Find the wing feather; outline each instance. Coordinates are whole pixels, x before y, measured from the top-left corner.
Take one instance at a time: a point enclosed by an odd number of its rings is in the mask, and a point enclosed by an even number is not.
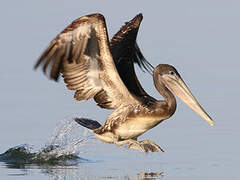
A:
[[[57,48],[55,45],[47,55],[45,65],[44,63],[43,70],[45,74],[47,69],[47,68],[51,60],[54,56],[57,50]]]
[[[121,78],[128,90],[137,97],[141,98],[141,100],[145,102],[146,98],[148,99],[146,100],[156,100],[150,96],[145,92],[140,83],[136,75],[134,67],[134,63],[137,63],[142,70],[147,70],[148,72],[152,72],[154,68],[153,67],[144,57],[140,50],[136,41],[138,31],[140,24],[143,18],[141,13],[137,15],[130,21],[125,23],[125,25],[121,27],[121,28],[113,37],[110,43],[110,49],[114,60],[118,71]]]
[[[48,68],[50,69],[50,79],[57,81],[61,72],[68,89],[76,91],[74,97],[78,101],[94,98],[99,106],[110,109],[115,109],[121,106],[139,103],[137,99],[135,99],[125,86],[120,77],[115,66],[109,47],[109,43],[105,21],[103,16],[99,14],[94,14],[82,17],[74,21],[57,36],[50,44],[37,61],[35,68],[43,64],[43,70],[45,73]]]

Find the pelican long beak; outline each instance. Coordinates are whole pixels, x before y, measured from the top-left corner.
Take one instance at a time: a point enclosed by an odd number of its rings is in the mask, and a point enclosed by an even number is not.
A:
[[[189,89],[182,79],[179,76],[177,79],[173,79],[169,77],[165,77],[167,78],[164,78],[166,83],[167,88],[173,93],[177,96],[192,109],[197,113],[203,118],[212,126],[214,125],[214,122],[211,118],[205,111],[198,102]]]

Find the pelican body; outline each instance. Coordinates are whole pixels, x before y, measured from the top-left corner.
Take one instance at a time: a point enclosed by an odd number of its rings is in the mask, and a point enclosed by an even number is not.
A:
[[[35,68],[42,64],[44,74],[49,71],[48,77],[53,80],[57,81],[61,73],[68,89],[75,90],[74,98],[79,101],[93,98],[99,107],[109,109],[114,109],[103,125],[94,120],[83,118],[75,118],[75,121],[81,125],[90,129],[95,134],[97,138],[104,142],[113,143],[120,146],[126,144],[131,148],[137,149],[143,152],[151,151],[156,152],[163,151],[158,145],[149,140],[137,141],[138,137],[174,114],[176,109],[176,102],[175,95],[206,120],[211,126],[215,123],[200,105],[180,76],[176,69],[172,66],[167,64],[160,64],[155,68],[145,59],[140,50],[136,41],[138,30],[143,17],[141,13],[125,24],[113,37],[109,42],[104,16],[100,14],[92,14],[75,20],[54,39],[40,57],[36,63]],[[146,93],[137,78],[134,68],[134,63],[136,63],[142,68],[153,74],[154,84],[159,93],[163,96],[164,100],[157,100]]]

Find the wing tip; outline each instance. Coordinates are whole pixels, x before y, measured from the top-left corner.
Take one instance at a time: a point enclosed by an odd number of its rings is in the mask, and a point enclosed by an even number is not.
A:
[[[143,20],[143,16],[142,13],[140,13],[138,14],[129,22],[134,24],[132,25],[136,28],[138,28],[139,27],[142,20]]]
[[[51,70],[50,75],[47,75],[47,67],[45,63],[43,67],[42,66],[42,71],[44,75],[45,75],[51,80],[53,80],[57,82],[59,79],[59,70],[57,73],[52,71]],[[42,64],[43,60],[42,58],[39,58],[37,62],[33,67],[34,68],[32,69],[36,71],[38,67]]]
[[[35,62],[35,65],[33,66],[33,70],[37,70],[37,69],[40,64],[39,59],[36,64]]]
[[[140,20],[144,19],[143,18],[143,14],[141,13],[138,14],[134,17]]]
[[[46,49],[38,59],[33,68],[34,68],[35,71],[42,63],[45,58],[46,54],[46,52],[45,54]]]

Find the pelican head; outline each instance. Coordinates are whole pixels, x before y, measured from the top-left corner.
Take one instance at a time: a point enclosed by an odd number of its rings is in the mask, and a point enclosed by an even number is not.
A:
[[[158,81],[175,95],[179,98],[204,119],[212,126],[214,125],[214,121],[211,118],[205,111],[198,102],[191,92],[187,86],[184,82],[180,75],[174,67],[170,65],[166,64],[161,64],[157,66],[154,71],[155,76],[158,80]]]

